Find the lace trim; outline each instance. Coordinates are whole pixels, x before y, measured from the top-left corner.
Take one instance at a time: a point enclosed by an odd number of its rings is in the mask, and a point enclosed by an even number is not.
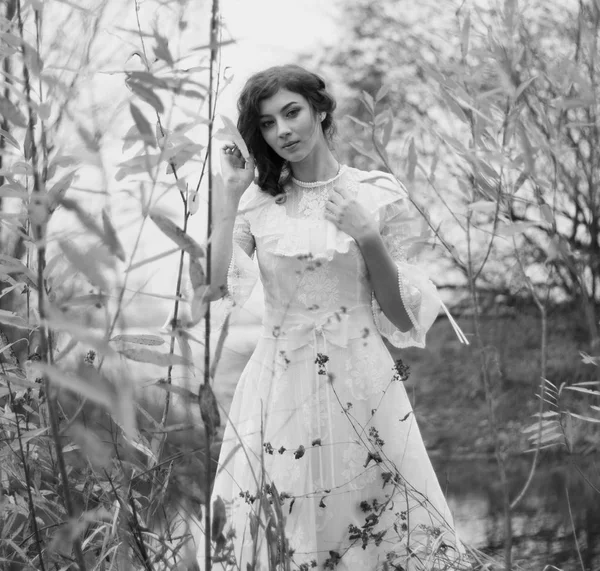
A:
[[[403,276],[399,268],[398,269],[398,280],[400,296],[404,304],[405,309],[415,330],[419,335],[420,331],[420,326],[417,314],[421,299],[420,293],[417,295],[408,293],[407,289],[407,285]]]
[[[346,165],[339,164],[337,173],[331,178],[325,181],[319,181],[309,182],[301,181],[293,177],[291,179],[293,183],[302,188],[310,189],[314,189],[319,187],[328,185],[332,183],[337,180],[346,169]]]

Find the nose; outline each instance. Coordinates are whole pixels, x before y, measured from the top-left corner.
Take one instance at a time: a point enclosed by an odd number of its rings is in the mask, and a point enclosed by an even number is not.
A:
[[[279,138],[281,138],[285,139],[291,132],[290,128],[285,120],[278,120],[277,123],[277,133]]]

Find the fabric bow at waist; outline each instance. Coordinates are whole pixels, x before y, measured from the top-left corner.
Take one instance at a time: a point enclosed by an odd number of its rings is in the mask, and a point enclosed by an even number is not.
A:
[[[308,315],[302,315],[288,316],[285,320],[283,326],[271,325],[275,320],[270,320],[263,325],[263,337],[283,340],[287,344],[287,349],[293,351],[307,345],[313,345],[316,349],[318,338],[322,339],[326,348],[327,342],[343,349],[347,347],[349,339],[362,338],[368,332],[374,333],[375,329],[370,308],[363,313],[365,318],[359,319],[355,312],[336,312],[314,318]]]

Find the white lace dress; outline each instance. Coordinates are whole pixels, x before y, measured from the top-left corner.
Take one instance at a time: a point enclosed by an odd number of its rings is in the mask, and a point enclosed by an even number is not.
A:
[[[262,571],[293,569],[333,569],[344,571],[443,569],[461,569],[464,549],[455,536],[451,515],[428,457],[402,381],[404,370],[395,364],[383,342],[382,334],[396,347],[424,346],[426,333],[438,314],[440,303],[435,287],[418,267],[407,262],[406,252],[417,234],[406,193],[389,175],[376,171],[368,173],[344,166],[333,181],[315,188],[301,187],[296,180],[290,184],[283,202],[251,186],[242,197],[234,232],[234,251],[228,279],[229,293],[237,305],[245,303],[258,276],[252,258],[256,253],[265,299],[263,329],[255,350],[238,383],[226,427],[212,498],[217,514],[225,509],[213,526],[218,546],[215,568]],[[414,328],[400,333],[383,314],[374,296],[364,260],[354,240],[324,219],[325,201],[334,184],[346,187],[376,218],[386,245],[398,267],[399,287]]]

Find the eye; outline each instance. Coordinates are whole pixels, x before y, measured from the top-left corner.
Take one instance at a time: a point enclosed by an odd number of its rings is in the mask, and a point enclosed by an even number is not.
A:
[[[266,129],[270,128],[273,124],[273,121],[271,120],[265,120],[267,121],[263,121],[260,125],[262,129]]]
[[[287,115],[289,117],[296,117],[300,111],[300,109],[298,108],[294,108],[289,111]]]

